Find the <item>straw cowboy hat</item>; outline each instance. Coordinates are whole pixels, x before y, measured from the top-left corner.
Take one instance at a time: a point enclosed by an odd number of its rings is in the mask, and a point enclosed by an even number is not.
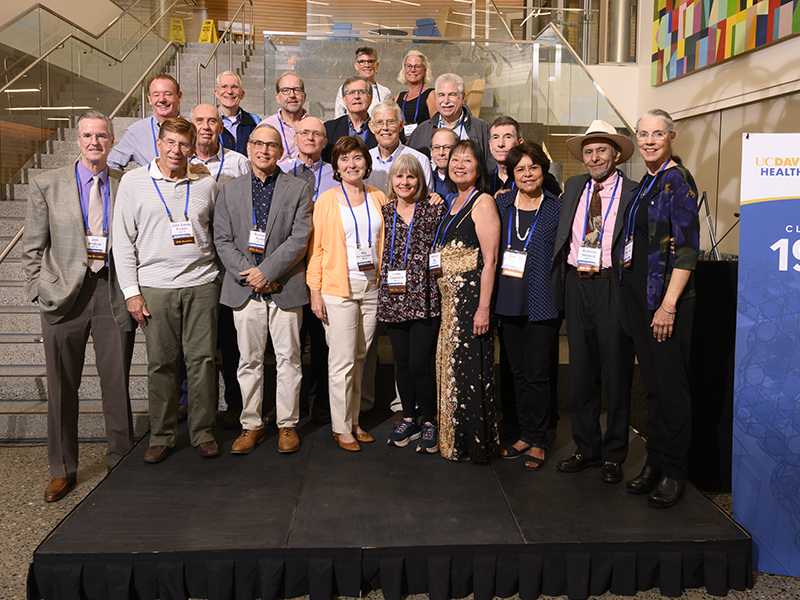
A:
[[[633,155],[634,149],[634,145],[631,139],[627,136],[618,134],[615,128],[608,123],[602,120],[594,120],[584,135],[570,138],[566,142],[567,148],[570,152],[577,160],[582,161],[582,146],[585,141],[596,138],[610,140],[617,146],[621,153],[620,159],[616,161],[616,165],[626,162]]]

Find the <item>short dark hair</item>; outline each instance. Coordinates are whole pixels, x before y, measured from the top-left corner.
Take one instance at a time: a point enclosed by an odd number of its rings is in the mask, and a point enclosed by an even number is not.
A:
[[[360,55],[368,55],[377,60],[378,56],[377,51],[375,48],[368,46],[363,46],[358,48],[355,52],[356,61]]]
[[[195,145],[197,137],[197,130],[194,124],[181,117],[176,117],[167,119],[162,123],[159,129],[158,139],[162,140],[167,132],[180,133],[178,134],[189,135],[192,145]]]
[[[475,140],[471,139],[464,139],[457,142],[451,150],[449,160],[452,158],[455,153],[462,152],[466,149],[473,155],[476,160],[478,172],[478,176],[475,185],[476,189],[481,193],[485,193],[492,194],[492,187],[483,150]],[[448,170],[448,187],[452,193],[457,191],[454,183],[449,178],[449,167]]]
[[[289,70],[284,72],[280,75],[276,81],[275,86],[276,94],[280,92],[281,83],[282,79],[287,76],[292,75],[296,77],[300,82],[300,86],[305,94],[304,83],[303,81],[296,72],[292,70]]]
[[[525,155],[529,157],[532,162],[540,166],[544,175],[548,175],[550,162],[541,145],[535,142],[525,141],[509,150],[504,161],[505,166],[509,175],[513,179],[513,173],[515,168]]]
[[[495,118],[490,127],[490,133],[493,128],[501,126],[507,126],[509,125],[515,127],[515,139],[518,140],[522,138],[519,124],[513,117],[502,115]]]
[[[171,81],[174,85],[177,93],[180,93],[180,86],[177,80],[171,76],[165,73],[160,73],[151,77],[147,82],[147,86],[146,88],[148,96],[149,94],[150,88],[153,82],[160,79],[167,80]]]
[[[362,76],[357,74],[349,77],[343,82],[341,89],[343,99],[346,95],[347,87],[353,83],[359,81],[363,81],[366,86],[366,90],[367,94],[371,97],[373,96],[373,90],[371,82]]]
[[[368,178],[372,171],[372,161],[369,150],[364,142],[360,137],[354,136],[344,136],[335,143],[332,150],[331,159],[331,163],[333,170],[333,176],[335,180],[341,182],[342,180],[338,167],[338,161],[341,156],[357,150],[363,155],[367,164],[367,170],[364,176],[364,179]]]

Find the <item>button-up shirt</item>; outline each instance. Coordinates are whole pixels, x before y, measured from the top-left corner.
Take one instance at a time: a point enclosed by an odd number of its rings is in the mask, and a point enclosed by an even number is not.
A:
[[[147,165],[158,156],[156,144],[161,124],[156,118],[152,116],[136,122],[129,126],[122,138],[110,152],[107,162],[111,168],[123,170],[130,161],[134,160],[139,167]]]
[[[295,137],[296,131],[294,127],[282,119],[280,110],[276,114],[268,116],[263,120],[274,127],[281,135],[284,149],[284,153],[278,161],[278,165],[282,166],[293,159],[298,157],[299,152],[295,143]],[[300,121],[310,115],[303,109],[303,114]]]
[[[86,168],[80,160],[77,163],[79,183],[81,190],[82,209],[85,219],[84,226],[88,220],[88,216],[90,193],[93,186],[93,179],[96,175]],[[106,187],[108,179],[108,168],[106,167],[97,175],[100,178],[101,198],[103,202],[104,216],[108,210],[108,203],[109,199],[106,195]],[[108,213],[108,225],[110,228],[111,216]],[[94,232],[93,230],[92,235],[101,235],[101,232]],[[103,232],[107,235],[109,231]]]
[[[223,148],[220,143],[217,153],[209,158],[204,160],[195,154],[190,160],[190,164],[204,164],[208,169],[210,174],[220,186],[229,181],[250,172],[250,164],[248,159],[243,155],[232,150]]]
[[[609,268],[612,264],[611,252],[614,232],[622,189],[622,185],[615,185],[620,177],[616,171],[603,182],[603,188],[599,193],[602,205],[601,210],[601,216],[605,219],[601,237],[602,259],[601,268]],[[569,255],[567,260],[568,264],[577,267],[578,252],[584,238],[587,212],[587,201],[591,199],[593,188],[596,183],[591,177],[583,189],[573,221]],[[587,189],[589,195],[587,199]],[[609,203],[611,207],[609,212]]]
[[[381,157],[379,147],[374,148],[369,151],[372,159],[372,172],[365,182],[386,193],[388,192],[389,174],[392,165],[397,157],[404,154],[408,154],[415,157],[419,162],[423,170],[425,177],[425,181],[430,192],[434,192],[434,183],[428,158],[421,153],[400,143],[390,156],[385,159]]]
[[[447,128],[453,130],[459,137],[459,139],[464,140],[469,139],[469,133],[467,132],[465,120],[466,115],[462,107],[462,114],[456,122],[453,127],[448,127],[444,122],[440,114],[439,119],[438,128]]]
[[[357,136],[366,142],[367,135],[369,130],[368,126],[370,118],[368,118],[364,121],[360,130],[356,130],[351,120],[348,115],[348,136]]]
[[[234,117],[229,117],[223,113],[222,115],[224,128],[231,134],[235,143],[237,139],[238,126],[241,120],[241,107]]]
[[[321,159],[310,166],[298,158],[295,158],[279,166],[285,173],[290,174],[302,180],[311,185],[314,192],[312,197],[315,202],[320,194],[339,185],[339,184],[333,177],[333,169],[331,165]]]
[[[271,174],[267,176],[263,183],[254,173],[251,178],[253,203],[255,226],[259,231],[266,231],[271,203],[279,170],[276,168]],[[263,259],[263,254],[255,254],[256,265],[260,265]]]

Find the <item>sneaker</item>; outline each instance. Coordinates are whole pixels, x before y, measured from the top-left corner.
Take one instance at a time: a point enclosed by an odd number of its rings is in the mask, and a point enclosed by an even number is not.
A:
[[[438,430],[436,426],[427,422],[422,424],[422,431],[421,440],[416,449],[417,452],[422,453],[436,453],[439,451],[438,444]]]
[[[390,436],[388,443],[398,447],[405,447],[412,441],[420,438],[421,432],[416,422],[403,419],[398,424]]]

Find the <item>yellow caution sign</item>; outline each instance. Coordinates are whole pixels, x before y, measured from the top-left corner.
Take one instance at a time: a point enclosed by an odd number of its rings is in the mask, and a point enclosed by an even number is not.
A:
[[[214,25],[214,21],[209,19],[204,21],[202,27],[199,39],[198,41],[201,43],[217,43],[218,40],[216,27]]]
[[[186,43],[184,30],[183,25],[183,20],[179,18],[170,18],[170,27],[169,40],[180,44],[184,44]]]

